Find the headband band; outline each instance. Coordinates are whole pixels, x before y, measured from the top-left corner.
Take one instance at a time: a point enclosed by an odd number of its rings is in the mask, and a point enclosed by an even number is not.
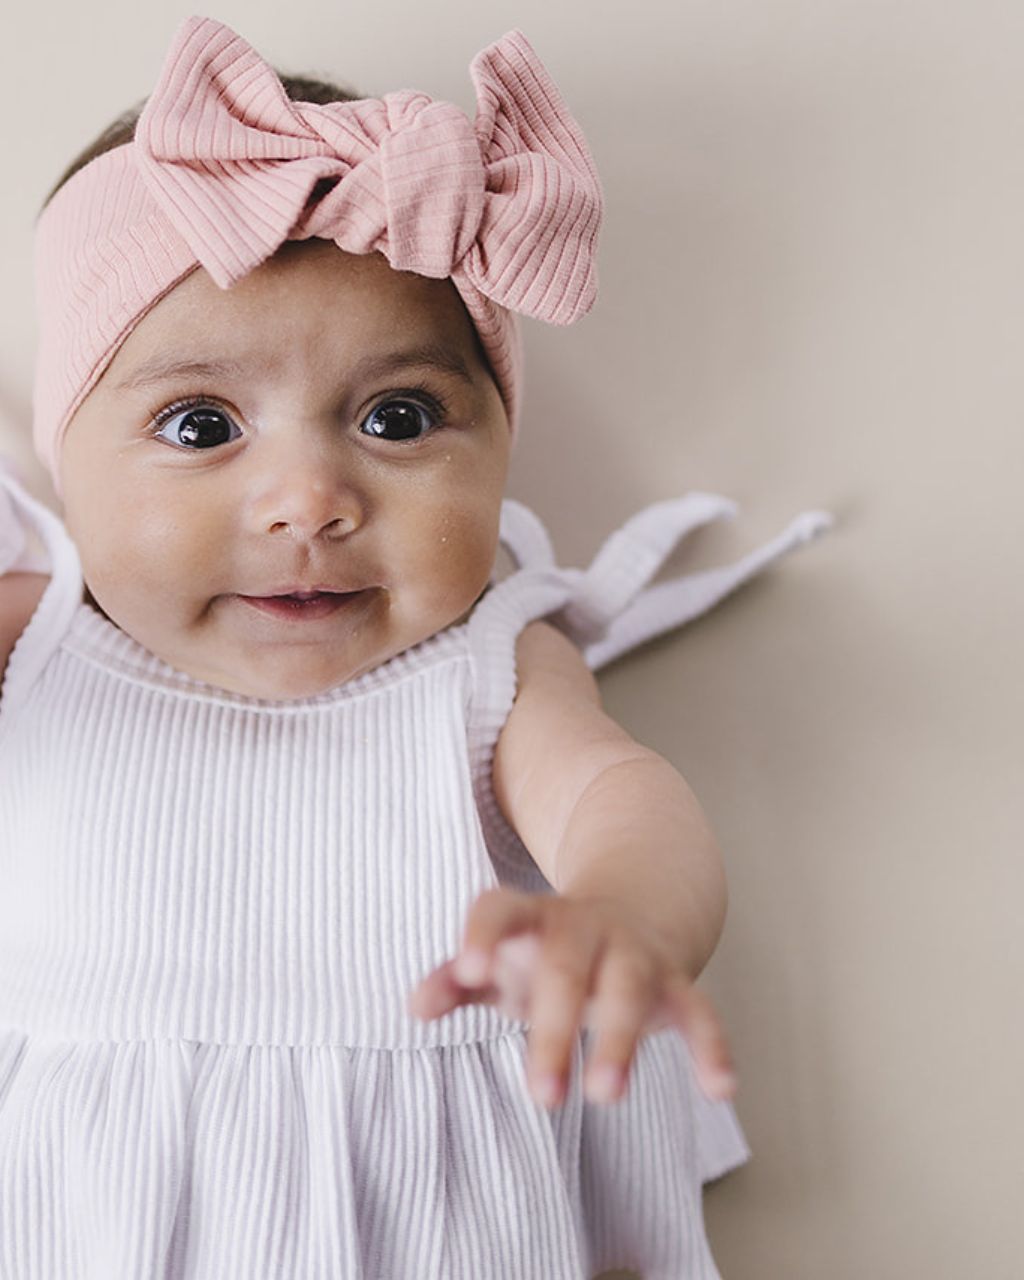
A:
[[[57,192],[35,225],[35,272],[39,338],[34,390],[34,445],[59,491],[59,453],[68,422],[132,329],[160,298],[201,264],[220,288],[228,288],[288,241],[321,237],[356,255],[379,251],[394,269],[452,279],[480,336],[515,433],[522,368],[517,313],[564,326],[588,311],[596,296],[595,250],[602,209],[600,182],[585,139],[549,75],[521,32],[514,30],[480,52],[469,66],[478,104],[473,123],[457,107],[408,89],[372,99],[321,105],[289,101],[279,77],[240,36],[216,20],[191,16],[177,31],[156,86],[137,121],[134,140],[92,159]]]

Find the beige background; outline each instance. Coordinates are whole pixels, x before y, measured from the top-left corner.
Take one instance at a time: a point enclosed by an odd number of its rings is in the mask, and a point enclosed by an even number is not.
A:
[[[708,1230],[725,1280],[1021,1277],[1022,1124],[1021,765],[1024,710],[1021,674],[1021,343],[1024,332],[1024,6],[992,0],[735,0],[731,3],[575,0],[234,3],[211,7],[282,69],[330,72],[368,93],[413,86],[473,107],[466,67],[474,51],[514,25],[523,28],[560,84],[591,141],[607,194],[599,307],[571,331],[529,326],[526,412],[510,488],[548,521],[563,563],[584,564],[605,534],[642,504],[699,487],[727,494],[742,504],[737,522],[701,533],[671,567],[703,566],[743,553],[808,506],[832,509],[840,524],[689,629],[624,660],[601,677],[609,710],[685,772],[713,819],[726,852],[732,897],[725,936],[703,979],[729,1025],[742,1078],[737,1107],[755,1154],[752,1163],[708,1190]],[[8,17],[0,57],[4,158],[0,380],[8,414],[25,421],[31,372],[29,233],[35,207],[67,161],[115,114],[148,91],[185,3],[84,5],[58,0]],[[27,440],[7,434],[1,445],[31,467]],[[38,467],[30,472],[37,494],[51,497]]]

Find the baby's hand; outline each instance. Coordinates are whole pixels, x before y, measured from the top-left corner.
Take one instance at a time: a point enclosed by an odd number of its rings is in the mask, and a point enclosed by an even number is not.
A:
[[[688,1040],[701,1086],[708,1098],[730,1098],[736,1085],[726,1038],[712,1004],[672,959],[670,946],[652,936],[651,929],[612,900],[523,893],[500,887],[484,891],[469,910],[460,954],[429,973],[410,996],[409,1012],[429,1021],[463,1004],[493,1003],[504,1015],[529,1022],[529,1075],[532,1093],[538,1102],[553,1107],[563,1100],[573,1045],[581,1023],[596,1030],[596,1042],[587,1065],[585,1091],[593,1102],[612,1102],[622,1096],[638,1040],[645,1033],[674,1024]]]

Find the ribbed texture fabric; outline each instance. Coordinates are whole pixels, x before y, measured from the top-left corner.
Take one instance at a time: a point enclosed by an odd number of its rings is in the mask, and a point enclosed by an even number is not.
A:
[[[228,288],[291,239],[323,238],[354,254],[380,252],[396,270],[451,280],[467,307],[492,365],[513,434],[516,430],[522,355],[516,312],[559,325],[571,323],[590,308],[597,294],[596,247],[602,212],[601,186],[586,141],[550,76],[521,32],[513,30],[475,56],[470,69],[478,101],[474,122],[455,106],[409,89],[344,104],[292,103],[273,69],[234,31],[214,19],[190,17],[179,29],[137,124],[134,141],[93,159],[60,189],[36,223],[35,264],[39,333],[34,396],[34,445],[60,493],[58,462],[66,424],[132,328],[159,299],[200,263],[220,288]]]
[[[624,1100],[610,1108],[584,1102],[581,1070],[592,1033],[578,1037],[566,1104],[550,1113],[531,1100],[525,1077],[526,1025],[475,1005],[426,1024],[405,1013],[405,997],[427,971],[456,952],[468,904],[494,883],[551,891],[497,807],[490,779],[495,744],[515,696],[515,638],[532,618],[547,616],[572,634],[595,630],[602,575],[623,619],[657,588],[641,589],[685,530],[730,504],[708,494],[645,510],[609,539],[588,571],[558,568],[537,516],[511,499],[503,505],[501,536],[520,568],[487,592],[466,621],[319,697],[273,703],[214,688],[168,666],[81,602],[80,562],[62,524],[0,467],[0,530],[35,529],[52,559],[53,580],[12,655],[0,694],[0,1242],[0,1280],[219,1280],[223,1277],[571,1280],[627,1265],[649,1280],[716,1280],[701,1214],[701,1185],[750,1155],[731,1106],[703,1098],[684,1039],[670,1028],[641,1041]],[[705,609],[736,585],[736,565],[703,594]],[[637,557],[635,539],[648,538],[658,553]]]
[[[45,689],[8,725],[0,707],[0,766],[18,804],[13,814],[0,810],[0,847],[8,851],[1,916],[0,1008],[27,1030],[91,1039],[183,1038],[221,1043],[330,1043],[402,1049],[506,1034],[511,1026],[483,1007],[461,1010],[447,1022],[421,1023],[404,1012],[405,995],[456,946],[469,901],[495,880],[481,857],[472,791],[458,786],[457,764],[464,760],[469,671],[454,630],[347,685],[335,698],[276,709],[207,693],[134,656],[135,643],[84,605],[62,647],[45,671]]]

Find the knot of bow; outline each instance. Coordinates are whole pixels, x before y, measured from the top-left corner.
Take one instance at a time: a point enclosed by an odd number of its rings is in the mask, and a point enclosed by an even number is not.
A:
[[[286,239],[324,238],[353,253],[381,252],[393,268],[470,285],[501,306],[555,324],[569,324],[589,309],[596,295],[595,245],[601,217],[601,190],[587,143],[547,72],[520,31],[512,31],[477,55],[469,68],[478,99],[475,122],[452,104],[407,89],[374,98],[320,105],[289,100],[276,73],[235,31],[212,19],[193,17],[183,24],[135,129],[137,161],[148,191],[219,287],[226,288],[273,254]]]

